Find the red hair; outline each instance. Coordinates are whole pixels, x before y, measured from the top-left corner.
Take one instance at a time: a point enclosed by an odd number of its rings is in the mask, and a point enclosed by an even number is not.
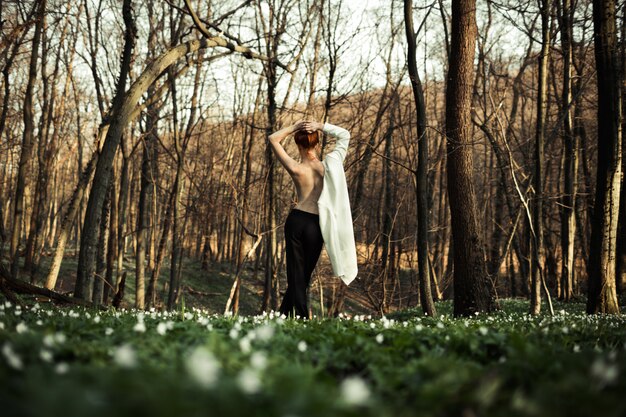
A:
[[[300,129],[299,131],[295,132],[294,137],[296,144],[301,147],[305,149],[309,149],[315,147],[319,142],[319,135],[318,131],[316,131],[309,133]]]

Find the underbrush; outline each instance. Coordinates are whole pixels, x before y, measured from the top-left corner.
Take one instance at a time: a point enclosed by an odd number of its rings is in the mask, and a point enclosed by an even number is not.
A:
[[[61,308],[37,302],[22,310],[8,302],[0,303],[0,401],[4,415],[11,416],[197,416],[621,416],[626,415],[626,378],[626,316],[584,315],[584,305],[555,303],[556,315],[528,316],[525,300],[502,300],[502,311],[470,318],[452,318],[450,302],[437,303],[439,318],[424,317],[418,309],[403,310],[378,319],[360,315],[306,321],[283,318],[274,313],[255,316],[224,316],[197,309],[168,312],[126,310],[105,312],[82,308]]]

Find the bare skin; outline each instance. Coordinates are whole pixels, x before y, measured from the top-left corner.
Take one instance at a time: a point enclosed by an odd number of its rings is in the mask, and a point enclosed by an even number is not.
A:
[[[323,129],[323,123],[304,121],[299,121],[272,134],[269,138],[270,144],[278,159],[291,176],[297,190],[298,202],[295,208],[309,213],[318,214],[319,212],[317,203],[323,187],[324,167],[319,159],[315,148],[306,149],[302,147],[298,146],[300,157],[300,162],[296,161],[287,154],[280,142],[290,135],[299,130],[303,130],[309,133]]]

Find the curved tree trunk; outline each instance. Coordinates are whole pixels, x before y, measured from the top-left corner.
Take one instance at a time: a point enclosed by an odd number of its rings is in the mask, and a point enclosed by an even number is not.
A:
[[[130,89],[126,94],[118,111],[113,113],[111,125],[103,145],[96,169],[85,217],[85,223],[83,227],[77,279],[77,290],[79,282],[82,287],[88,286],[93,274],[93,263],[95,259],[95,247],[97,240],[97,228],[100,218],[97,209],[104,202],[104,193],[109,180],[112,167],[112,162],[124,129],[136,114],[135,108],[140,97],[146,92],[149,85],[173,63],[180,58],[199,49],[217,45],[217,43],[210,40],[201,39],[190,41],[172,48],[167,51],[149,65],[139,78],[135,81]]]
[[[76,298],[89,299],[95,265],[100,223],[103,205],[111,174],[113,161],[121,136],[139,96],[133,102],[132,89],[125,96],[127,78],[130,71],[131,61],[137,29],[133,20],[131,6],[131,0],[124,0],[123,9],[123,16],[125,24],[125,42],[119,78],[116,87],[116,92],[110,112],[111,122],[95,167],[95,173],[90,193],[81,234],[79,259],[74,293]],[[133,86],[139,85],[139,79]]]
[[[428,203],[430,194],[428,187],[428,138],[426,134],[426,111],[423,90],[416,63],[416,34],[413,27],[412,6],[412,0],[404,0],[404,13],[406,34],[408,46],[408,69],[416,108],[417,122],[418,158],[418,165],[416,173],[416,195],[418,216],[417,239],[420,299],[423,312],[433,317],[436,313],[430,283],[429,241],[428,237],[429,221]]]

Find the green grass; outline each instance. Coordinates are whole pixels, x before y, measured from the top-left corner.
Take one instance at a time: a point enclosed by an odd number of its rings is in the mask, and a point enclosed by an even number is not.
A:
[[[182,280],[181,285],[183,290],[179,299],[179,306],[183,299],[188,308],[202,308],[211,313],[223,313],[232,286],[235,273],[234,266],[229,263],[211,263],[208,270],[203,270],[199,261],[195,259],[184,258],[181,273]],[[252,270],[253,265],[249,262],[243,272],[239,303],[239,315],[257,315],[261,310],[264,277],[262,269],[255,277]],[[78,258],[70,251],[63,260],[57,281],[56,290],[64,293],[73,291],[76,275]],[[135,264],[132,258],[124,263],[124,270],[128,272],[125,287],[125,294],[121,306],[128,309],[134,307],[136,283],[135,278]],[[170,266],[169,259],[166,259],[161,268],[157,286],[157,309],[161,310],[167,302],[168,293],[163,283],[169,283]],[[353,300],[346,299],[344,305],[344,311],[353,314],[365,314],[369,308]],[[47,274],[51,258],[44,256],[41,260],[40,267],[36,274],[37,285],[42,285]],[[317,285],[310,291],[310,305],[313,315],[320,315],[319,294]],[[281,294],[286,290],[286,279],[283,275],[281,279]],[[211,295],[203,295],[185,291],[187,287],[199,292]],[[327,298],[331,295],[326,291],[324,296]],[[146,277],[146,289],[150,278]],[[21,278],[27,280],[24,274]]]
[[[424,317],[419,309],[402,310],[381,319],[356,318],[318,319],[306,322],[269,316],[243,316],[227,317],[190,307],[171,313],[58,308],[46,305],[17,310],[13,305],[0,303],[0,399],[3,415],[54,416],[140,416],[362,416],[626,416],[626,378],[626,316],[586,316],[582,304],[555,304],[557,315],[529,317],[527,301],[502,299],[502,311],[469,319],[452,319],[450,302],[437,303],[440,318]]]

